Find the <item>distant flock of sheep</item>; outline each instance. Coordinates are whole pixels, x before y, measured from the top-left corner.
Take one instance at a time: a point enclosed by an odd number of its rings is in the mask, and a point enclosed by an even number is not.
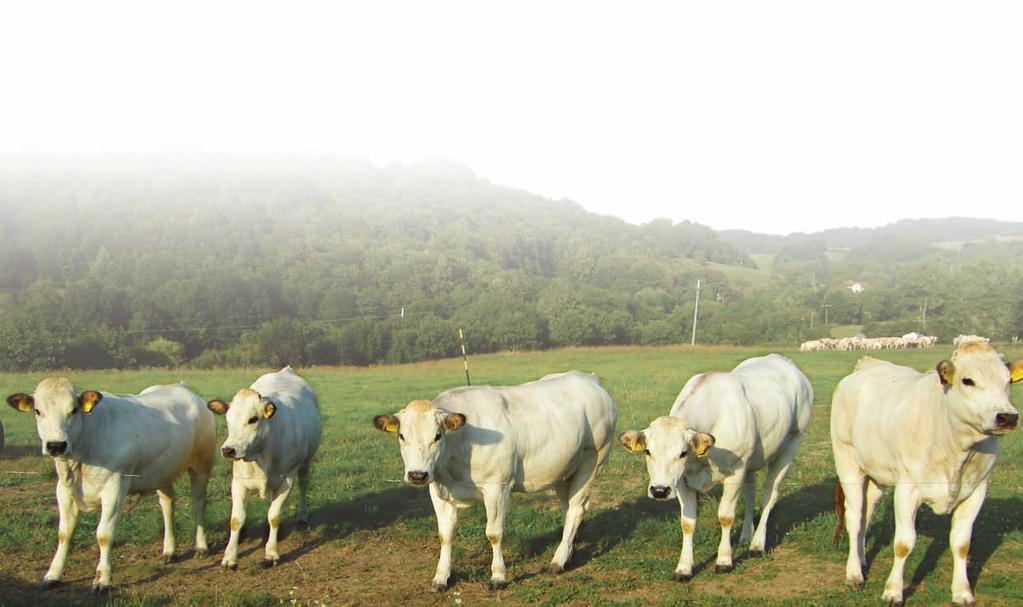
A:
[[[931,348],[939,341],[937,337],[912,333],[899,337],[888,337],[868,338],[864,337],[824,338],[803,342],[800,346],[800,352],[839,351],[896,349]]]
[[[811,382],[791,360],[776,353],[743,361],[733,371],[699,373],[685,384],[667,415],[615,437],[617,407],[596,376],[576,371],[554,374],[516,387],[459,387],[373,418],[373,426],[394,438],[410,484],[427,488],[437,519],[441,551],[431,585],[434,592],[448,589],[458,511],[482,499],[487,517],[486,534],[492,549],[491,588],[503,588],[509,581],[501,547],[511,493],[554,489],[564,515],[564,529],[548,570],[561,574],[571,563],[575,534],[590,504],[591,488],[616,442],[645,463],[649,480],[645,492],[650,498],[679,500],[682,548],[673,579],[688,581],[696,571],[693,549],[699,494],[723,485],[716,516],[721,532],[715,570],[723,572],[733,569],[732,524],[741,528],[739,541],[752,557],[766,552],[767,520],[810,420],[814,399]],[[226,417],[227,435],[219,452],[232,463],[230,538],[220,565],[227,570],[238,567],[238,536],[246,517],[246,501],[254,493],[270,502],[264,565],[275,566],[280,560],[276,539],[283,505],[294,487],[298,489],[297,521],[308,524],[306,497],[310,466],[322,439],[318,401],[313,388],[290,367],[263,375],[229,401],[204,401],[184,384],[151,387],[134,396],[76,389],[67,378],[44,378],[32,393],[15,393],[6,398],[10,407],[34,417],[43,455],[51,456],[57,473],[58,548],[41,585],[46,589],[60,581],[80,511],[101,510],[96,536],[100,554],[93,591],[110,591],[114,530],[128,495],[158,493],[165,524],[163,556],[169,563],[176,550],[172,524],[174,479],[189,471],[196,525],[195,554],[206,556],[205,503],[216,451],[215,414]],[[1000,438],[1018,426],[1019,413],[1009,401],[1009,384],[1023,381],[1023,358],[1006,363],[984,338],[961,336],[951,357],[925,373],[865,355],[833,391],[830,425],[836,472],[836,542],[843,531],[849,535],[846,585],[863,588],[864,540],[875,507],[887,487],[894,487],[894,563],[881,597],[891,605],[903,603],[903,569],[915,542],[915,517],[921,504],[952,518],[949,546],[953,554],[952,601],[962,606],[975,602],[966,573],[972,527],[987,493],[989,474],[998,457]],[[904,336],[900,338],[824,340],[837,349],[934,346],[935,337]],[[762,469],[764,478],[759,521],[754,520],[755,480]],[[746,502],[742,522],[735,519],[740,498]]]

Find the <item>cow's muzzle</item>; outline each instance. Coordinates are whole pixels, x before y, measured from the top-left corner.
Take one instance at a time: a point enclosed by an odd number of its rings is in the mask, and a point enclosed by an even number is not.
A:
[[[415,485],[421,485],[429,483],[429,473],[424,471],[409,471],[407,474],[408,481]]]
[[[68,443],[65,441],[48,441],[45,445],[46,452],[52,456],[58,456],[66,453]]]
[[[998,413],[995,418],[996,428],[1000,430],[1011,430],[1017,427],[1019,417],[1019,413]]]
[[[660,500],[663,500],[668,498],[671,492],[671,488],[667,486],[653,486],[653,485],[649,487],[649,491],[652,498]]]
[[[221,452],[224,457],[233,460],[237,459],[237,453],[235,449],[231,447],[225,447],[227,446],[221,448]]]

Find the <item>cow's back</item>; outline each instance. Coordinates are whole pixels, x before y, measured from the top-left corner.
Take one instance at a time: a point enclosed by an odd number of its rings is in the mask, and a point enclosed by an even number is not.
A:
[[[674,403],[670,415],[682,419],[688,426],[713,435],[715,439],[714,463],[724,472],[742,464],[756,471],[771,462],[781,447],[791,436],[803,433],[807,427],[812,409],[813,395],[809,382],[794,364],[783,356],[772,354],[747,360],[730,372],[710,372],[697,375],[688,381]]]
[[[120,395],[104,394],[104,398],[89,415],[97,417],[89,423],[89,438],[91,455],[85,458],[104,462],[105,468],[131,475],[131,492],[148,491],[163,487],[186,469],[198,450],[214,450],[215,428],[213,416],[202,399],[183,384],[148,387],[137,395]]]
[[[454,457],[447,463],[452,466],[471,466],[472,481],[513,481],[517,490],[535,490],[559,483],[572,474],[583,452],[602,449],[613,441],[616,411],[613,401],[594,376],[577,371],[549,376],[520,386],[460,388],[440,394],[434,401],[439,408],[466,415],[466,428],[451,437],[453,451],[463,453],[471,446],[472,458]]]
[[[285,468],[291,468],[309,461],[318,449],[321,441],[322,427],[317,397],[310,384],[289,366],[279,371],[266,374],[260,377],[251,385],[251,389],[272,401],[277,407],[275,417],[280,416],[275,427],[280,431],[277,441],[281,449],[281,460],[286,461]]]

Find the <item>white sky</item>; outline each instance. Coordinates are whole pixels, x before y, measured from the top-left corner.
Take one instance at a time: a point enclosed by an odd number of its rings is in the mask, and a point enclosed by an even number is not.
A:
[[[1023,2],[776,1],[730,2],[394,2],[366,0],[351,3],[261,2],[102,2],[19,2],[0,5],[0,156],[363,156],[382,163],[438,156],[458,158],[494,182],[577,201],[589,209],[639,222],[659,217],[777,233],[850,225],[876,226],[902,218],[964,215],[1023,221]]]

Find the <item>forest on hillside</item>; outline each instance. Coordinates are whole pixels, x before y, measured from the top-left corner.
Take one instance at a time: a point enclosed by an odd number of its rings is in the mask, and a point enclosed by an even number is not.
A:
[[[552,200],[485,181],[458,163],[443,161],[384,167],[353,160],[316,161],[136,162],[62,161],[9,163],[0,169],[0,370],[91,367],[367,364],[455,356],[460,328],[471,352],[538,349],[575,345],[689,343],[698,278],[702,282],[698,342],[791,344],[826,334],[832,325],[861,325],[868,334],[934,333],[945,340],[965,331],[1007,340],[1023,327],[1023,241],[1012,238],[1018,225],[998,223],[966,233],[941,223],[940,240],[962,233],[964,242],[935,247],[940,231],[908,223],[905,230],[857,234],[858,241],[835,244],[824,235],[767,236],[716,232],[697,223],[657,220],[639,226],[588,212],[572,201]],[[857,295],[845,287],[852,278],[869,286]]]

